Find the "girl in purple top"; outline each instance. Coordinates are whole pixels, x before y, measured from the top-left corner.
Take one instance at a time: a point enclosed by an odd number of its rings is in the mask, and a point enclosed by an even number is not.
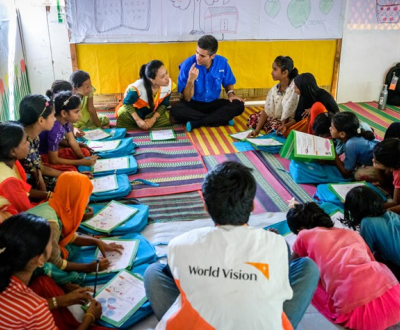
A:
[[[50,131],[45,131],[40,134],[40,145],[39,150],[43,163],[48,166],[63,171],[77,171],[76,166],[82,165],[85,166],[91,166],[95,164],[97,156],[91,156],[91,152],[87,146],[83,144],[79,144],[76,140],[73,134],[72,124],[78,121],[81,115],[80,113],[81,101],[79,96],[73,94],[69,90],[55,95],[54,100],[56,120],[53,127]]]

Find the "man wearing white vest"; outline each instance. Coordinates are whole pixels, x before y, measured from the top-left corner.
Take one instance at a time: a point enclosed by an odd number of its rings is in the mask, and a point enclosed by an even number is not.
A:
[[[144,278],[147,296],[157,317],[160,321],[156,329],[292,329],[296,327],[309,305],[319,279],[319,272],[314,262],[307,258],[297,259],[289,264],[289,253],[287,245],[283,237],[272,232],[247,226],[256,191],[256,183],[250,169],[238,163],[226,162],[218,166],[206,176],[202,189],[206,207],[216,227],[196,229],[172,239],[168,247],[168,265],[154,264],[149,267]]]

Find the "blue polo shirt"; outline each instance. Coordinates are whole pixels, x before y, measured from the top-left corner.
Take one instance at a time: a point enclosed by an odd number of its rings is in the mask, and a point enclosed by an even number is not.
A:
[[[235,84],[236,80],[233,74],[226,58],[216,55],[208,72],[205,66],[200,66],[196,64],[196,66],[199,70],[199,74],[194,83],[194,94],[192,98],[193,100],[203,102],[211,102],[217,99],[219,99],[221,91],[221,85],[225,88],[226,86]],[[180,64],[179,68],[180,70],[178,81],[178,90],[181,94],[186,86],[189,75],[189,71],[193,63],[196,63],[196,55],[193,55]]]

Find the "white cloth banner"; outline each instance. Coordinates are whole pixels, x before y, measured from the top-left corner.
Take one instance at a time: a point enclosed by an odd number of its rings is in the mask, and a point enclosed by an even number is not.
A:
[[[267,39],[329,39],[342,37],[343,20],[345,5],[344,0],[195,0],[69,0],[67,4],[67,16],[69,28],[71,32],[71,43],[127,42],[176,41],[183,41],[196,40],[203,34],[212,34],[220,40]]]

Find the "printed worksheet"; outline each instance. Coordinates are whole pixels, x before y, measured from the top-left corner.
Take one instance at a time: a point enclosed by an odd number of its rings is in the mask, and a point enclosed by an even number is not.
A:
[[[230,134],[231,137],[238,140],[242,141],[246,139],[249,134],[254,130],[252,129],[250,129],[245,131],[232,134]]]
[[[121,142],[121,140],[114,140],[110,141],[91,141],[87,142],[88,147],[94,150],[94,152],[103,152],[117,149]]]
[[[174,140],[177,138],[173,129],[167,129],[165,130],[155,130],[150,132],[150,137],[152,141]]]
[[[344,216],[343,212],[339,211],[336,212],[330,215],[331,218],[334,223],[334,227],[341,228],[349,228],[345,226],[338,220],[344,218]]]
[[[364,182],[353,182],[355,183],[337,184],[330,184],[329,186],[332,191],[344,202],[347,194],[350,190],[356,187],[366,185],[366,183]]]
[[[143,280],[128,271],[123,270],[104,286],[100,292],[96,295],[96,299],[102,306],[102,314],[101,319],[106,322],[111,324],[118,328],[133,314],[146,302],[147,298],[145,292]]]
[[[93,183],[93,189],[92,193],[96,193],[110,191],[118,189],[118,184],[116,175],[111,175],[107,176],[91,179],[92,185]]]
[[[118,157],[120,158],[99,159],[96,162],[93,166],[93,173],[103,172],[107,171],[114,170],[129,168],[129,157]]]
[[[327,157],[331,157],[335,154],[333,154],[331,141],[329,139],[323,138],[309,134],[295,131],[296,137],[296,155],[318,156]]]
[[[284,145],[280,142],[274,139],[270,138],[262,139],[249,138],[245,140],[256,146],[281,146]]]
[[[108,244],[115,243],[123,246],[122,254],[113,251],[111,252],[106,252],[106,257],[110,264],[108,268],[100,273],[118,272],[132,266],[134,260],[136,256],[140,241],[139,239],[116,239],[106,238],[101,240]],[[103,255],[99,249],[97,249],[95,255],[95,259],[103,258]]]
[[[109,233],[115,228],[119,226],[130,218],[140,210],[123,204],[116,201],[111,201],[92,218],[82,223],[82,225],[86,226],[96,231]]]
[[[111,136],[110,134],[103,130],[99,128],[96,129],[87,131],[85,131],[85,135],[83,137],[87,140],[100,140],[108,137]]]

